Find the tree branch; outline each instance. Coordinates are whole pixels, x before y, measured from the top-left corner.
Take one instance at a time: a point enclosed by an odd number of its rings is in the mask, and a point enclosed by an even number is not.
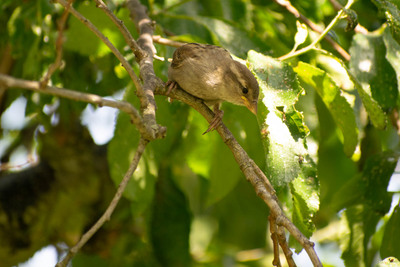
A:
[[[153,37],[153,41],[159,44],[165,45],[178,48],[179,47],[185,44],[185,43],[180,42],[171,40],[166,38],[164,38],[158,35],[154,36]]]
[[[125,101],[119,101],[106,99],[97,95],[84,93],[75,91],[68,89],[51,86],[41,87],[41,83],[36,81],[32,81],[15,78],[4,74],[0,74],[0,87],[11,88],[20,88],[30,90],[41,93],[48,94],[73,100],[80,101],[97,105],[101,107],[106,106],[116,108],[130,115],[132,122],[138,129],[142,136],[149,140],[151,139],[147,128],[145,124],[138,111],[129,103]]]
[[[115,194],[112,200],[104,213],[98,220],[81,238],[75,246],[71,248],[67,254],[61,261],[57,263],[56,267],[66,267],[68,263],[72,258],[88,241],[102,226],[105,222],[109,220],[112,214],[121,198],[124,191],[128,183],[136,169],[143,153],[149,141],[141,138],[137,149],[134,157]]]
[[[300,231],[286,216],[280,206],[278,198],[276,196],[275,191],[262,171],[248,155],[246,151],[242,148],[233,135],[225,125],[222,123],[216,129],[219,134],[231,151],[242,172],[243,172],[246,178],[253,186],[258,196],[267,204],[270,209],[270,214],[275,221],[278,227],[281,226],[285,227],[300,244],[301,244],[308,254],[314,266],[323,267],[314,249],[314,243],[308,240]],[[210,124],[214,117],[214,113],[204,104],[202,100],[191,95],[182,90],[177,88],[171,92],[168,96],[174,99],[177,99],[189,105],[196,110],[197,110]],[[156,94],[166,95],[166,89],[156,91]]]

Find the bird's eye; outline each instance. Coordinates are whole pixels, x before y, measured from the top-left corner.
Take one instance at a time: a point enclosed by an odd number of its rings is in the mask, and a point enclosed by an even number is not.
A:
[[[248,93],[248,89],[245,87],[243,87],[242,90],[243,94],[247,94]]]

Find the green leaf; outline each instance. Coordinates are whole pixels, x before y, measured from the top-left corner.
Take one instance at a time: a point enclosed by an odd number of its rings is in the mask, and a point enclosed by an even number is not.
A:
[[[258,118],[261,129],[264,147],[266,152],[267,166],[267,174],[274,185],[281,186],[285,185],[297,177],[302,170],[299,161],[299,157],[306,157],[308,153],[306,147],[304,138],[308,133],[308,129],[302,120],[302,116],[294,107],[302,90],[299,85],[295,72],[288,64],[277,61],[270,57],[265,56],[250,50],[249,55],[249,60],[255,73],[261,89]]]
[[[308,238],[312,235],[316,228],[312,220],[319,209],[319,185],[317,177],[317,173],[315,164],[310,157],[302,159],[301,163],[302,171],[299,176],[290,183],[290,188],[293,199],[292,221],[304,235]],[[300,247],[295,250],[298,254],[302,248]],[[295,244],[292,239],[291,237],[291,243]]]
[[[378,214],[382,216],[389,210],[391,202],[391,196],[389,192],[387,192],[387,188],[390,178],[394,171],[399,157],[396,153],[388,151],[380,154],[371,156],[366,162],[363,172],[363,183],[365,186],[365,193],[364,195],[366,203],[371,210]]]
[[[390,256],[400,258],[400,248],[399,244],[400,230],[400,203],[399,205],[398,203],[385,227],[385,230],[381,246],[380,253],[381,258],[388,257]]]
[[[66,41],[64,44],[65,49],[77,52],[86,56],[90,56],[101,57],[111,52],[111,50],[90,30],[80,21],[74,17],[69,20],[69,28],[66,32]],[[84,2],[79,4],[79,5],[76,9],[98,28],[111,42],[116,48],[122,48],[125,42],[121,34],[117,28],[105,14],[99,8],[95,8],[94,3]]]
[[[298,65],[295,69],[301,80],[310,85],[314,88],[320,96],[332,115],[336,123],[340,129],[343,135],[343,141],[345,154],[350,157],[353,153],[357,144],[358,138],[358,130],[356,125],[355,116],[351,107],[347,101],[341,94],[340,90],[325,71],[300,61]]]
[[[378,7],[380,12],[385,15],[386,18],[390,27],[392,34],[395,40],[399,43],[400,43],[400,2],[397,0],[373,0],[374,4]]]
[[[257,39],[256,38],[250,39],[248,33],[222,20],[212,18],[208,17],[202,17],[193,17],[194,21],[206,27],[210,32],[212,36],[214,43],[223,47],[227,49],[232,53],[240,57],[245,57],[249,49],[256,49],[260,47],[266,48],[264,43]],[[241,40],[239,42],[233,40]]]
[[[230,150],[226,146],[216,132],[211,132],[205,135],[200,134],[209,127],[206,120],[194,110],[191,110],[188,122],[190,126],[185,142],[189,150],[185,159],[188,165],[194,173],[208,179],[209,182],[206,206],[214,204],[226,196],[236,185],[242,174],[239,169]],[[224,121],[226,121],[228,116],[224,116]]]
[[[396,73],[398,90],[400,91],[400,47],[399,43],[394,40],[388,28],[386,28],[383,34],[383,39],[386,49],[386,58],[389,62]]]
[[[396,75],[392,67],[386,59],[386,50],[382,35],[378,34],[356,34],[353,39],[353,42],[349,52],[352,56],[350,62],[350,70],[361,84],[364,90],[374,98],[383,109],[387,109],[392,108],[396,105],[399,92],[398,91],[396,80]]]
[[[155,255],[162,266],[190,266],[191,259],[189,253],[189,240],[191,213],[190,215],[186,197],[174,183],[172,179],[172,173],[169,165],[160,167],[156,187],[155,197],[153,202],[153,206],[151,222],[151,237]]]
[[[353,206],[345,210],[344,215],[342,219],[346,224],[348,229],[346,234],[342,236],[342,237],[339,241],[341,249],[343,252],[341,257],[344,261],[346,267],[365,267],[364,258],[364,248],[363,241],[364,237],[363,226],[363,208],[361,204],[357,206]]]

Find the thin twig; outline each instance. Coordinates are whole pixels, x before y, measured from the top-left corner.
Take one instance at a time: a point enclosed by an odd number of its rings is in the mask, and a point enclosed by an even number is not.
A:
[[[112,11],[108,8],[102,0],[93,0],[96,2],[96,6],[102,10],[112,21],[118,28],[122,34],[126,42],[133,52],[138,60],[141,60],[145,55],[145,53],[138,45],[129,31],[124,24],[123,21],[116,17]]]
[[[270,214],[268,218],[270,225],[270,229],[271,237],[273,244],[273,254],[274,252],[273,266],[281,267],[281,265],[279,255],[279,244],[277,232],[277,226],[275,222],[275,218]]]
[[[276,219],[276,225],[285,227],[297,241],[301,244],[308,254],[315,267],[323,267],[314,249],[314,243],[308,240],[301,232],[285,215],[279,204],[274,190],[271,190],[265,181],[264,175],[260,175],[262,172],[256,164],[252,164],[252,161],[246,152],[240,145],[226,126],[222,123],[215,129],[232,152],[235,159],[246,178],[253,186],[257,194],[268,206],[275,219]],[[189,105],[195,109],[210,123],[214,117],[214,113],[204,104],[202,100],[195,97],[179,89],[174,89],[168,96],[174,99],[177,99]],[[157,94],[166,95],[165,89],[156,91]]]
[[[62,48],[63,42],[63,34],[66,22],[69,15],[69,10],[71,6],[72,2],[72,0],[68,0],[68,4],[63,13],[57,24],[58,35],[56,41],[56,58],[54,63],[50,65],[48,70],[44,76],[41,81],[41,87],[44,88],[48,83],[53,73],[60,67],[62,63],[63,47]]]
[[[344,12],[344,8],[345,9],[349,9],[354,2],[354,0],[349,0],[345,7],[339,11],[337,15],[335,17],[325,29],[319,36],[317,39],[316,39],[309,45],[294,52],[280,57],[279,60],[286,60],[290,58],[298,56],[307,52],[314,49],[318,43],[319,43],[326,37],[329,32],[339,20],[342,16]],[[349,57],[345,60],[350,60],[350,56],[347,56]],[[289,1],[282,0],[280,1],[287,2]]]
[[[40,82],[20,79],[15,78],[11,76],[0,74],[0,87],[11,88],[19,88],[26,89],[46,94],[48,94],[73,100],[80,101],[97,105],[101,107],[106,106],[116,108],[130,115],[132,122],[138,129],[141,134],[147,139],[151,140],[149,135],[148,130],[141,117],[138,111],[129,103],[125,101],[119,101],[106,99],[100,96],[93,94],[84,93],[68,89],[51,86],[47,86],[42,89]]]
[[[286,239],[284,227],[282,226],[278,226],[277,228],[277,232],[278,240],[279,244],[283,251],[287,262],[289,267],[296,267],[296,265],[292,257],[293,253],[290,249]]]
[[[70,13],[78,19],[101,40],[104,44],[108,46],[109,48],[121,63],[134,83],[136,87],[139,91],[142,86],[139,79],[131,66],[128,62],[115,46],[109,41],[109,39],[102,34],[95,25],[94,25],[85,17],[71,6],[69,6],[68,2],[64,0],[54,0],[57,2],[61,4],[64,8],[68,9]]]
[[[159,44],[165,45],[178,48],[179,47],[185,44],[186,43],[176,41],[161,37],[160,35],[157,35],[153,36],[153,41]]]
[[[120,200],[125,189],[128,183],[136,169],[148,142],[146,139],[141,138],[137,149],[134,157],[132,161],[117,190],[112,200],[106,210],[103,214],[98,220],[81,238],[75,246],[71,248],[67,254],[61,261],[57,263],[56,267],[65,267],[72,258],[88,241],[104,224],[105,222],[109,220],[112,214]]]

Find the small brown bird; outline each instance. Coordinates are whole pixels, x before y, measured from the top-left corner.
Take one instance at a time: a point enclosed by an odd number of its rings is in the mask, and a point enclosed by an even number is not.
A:
[[[213,106],[214,110],[215,116],[209,127],[204,134],[211,131],[217,127],[222,122],[223,112],[219,108],[220,104],[225,101],[238,105],[246,106],[252,113],[257,114],[257,107],[259,92],[259,86],[256,79],[247,67],[239,62],[234,60],[228,51],[218,46],[193,43],[189,43],[177,48],[173,55],[173,59],[168,71],[168,76],[169,80],[167,84],[168,89],[168,93],[178,85],[183,90],[203,100],[209,106]]]

